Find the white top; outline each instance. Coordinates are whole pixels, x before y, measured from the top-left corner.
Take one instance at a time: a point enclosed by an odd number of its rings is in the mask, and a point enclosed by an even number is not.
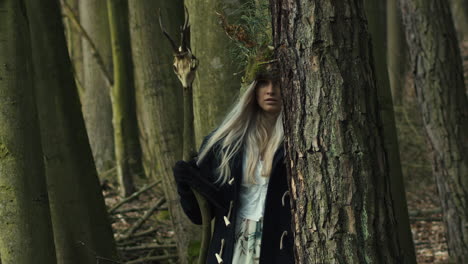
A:
[[[261,217],[263,217],[265,205],[265,201],[269,179],[261,176],[262,169],[263,163],[259,159],[259,163],[257,165],[255,174],[256,184],[249,183],[247,182],[246,161],[246,155],[244,155],[243,166],[243,177],[241,185],[240,194],[240,202],[238,214],[238,218],[244,218],[256,221],[259,221]]]

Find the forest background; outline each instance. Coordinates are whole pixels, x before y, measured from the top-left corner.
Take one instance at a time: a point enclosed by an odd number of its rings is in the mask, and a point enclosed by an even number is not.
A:
[[[0,229],[0,259],[3,264],[56,263],[195,263],[200,245],[201,228],[190,223],[181,210],[172,174],[173,163],[182,159],[188,132],[196,149],[207,134],[216,127],[239,95],[247,54],[253,51],[238,44],[243,37],[273,32],[271,43],[282,66],[282,87],[286,113],[285,123],[292,195],[294,200],[295,232],[311,234],[296,237],[298,263],[312,263],[310,245],[323,242],[318,234],[335,229],[320,217],[314,219],[312,212],[337,216],[338,222],[350,226],[355,215],[358,222],[364,208],[355,205],[343,219],[341,198],[354,192],[364,201],[386,183],[381,199],[392,214],[383,217],[388,223],[370,235],[397,232],[400,250],[358,249],[356,259],[368,254],[405,256],[403,263],[468,263],[468,253],[467,146],[468,107],[466,84],[468,80],[468,0],[385,0],[377,1],[363,0],[299,2],[284,0],[203,0],[198,1],[110,0],[0,0]],[[317,178],[333,186],[347,185],[337,176],[342,168],[359,171],[356,182],[375,183],[366,173],[378,171],[380,159],[350,159],[325,164],[315,158],[316,152],[323,152],[325,157],[335,157],[342,141],[369,147],[363,138],[382,146],[370,154],[384,155],[390,169],[376,184],[375,190],[357,188],[353,190],[336,189],[336,202],[326,201],[329,212],[299,209],[320,206],[308,203],[321,195],[308,186],[321,186]],[[349,128],[350,134],[337,132],[333,122],[313,123],[325,116],[332,121],[336,116],[323,113],[335,113],[350,126],[370,122],[363,130]],[[180,70],[172,63],[180,57],[189,58],[193,84],[181,83]],[[192,90],[193,122],[188,125],[184,91]],[[343,118],[358,108],[372,110],[362,118]],[[346,256],[319,254],[325,258],[314,263],[324,263],[333,258],[354,264]],[[312,232],[311,224],[323,220],[323,226]],[[323,142],[333,148],[317,151]],[[170,42],[163,32],[163,27],[174,42]],[[352,227],[341,232],[353,235]],[[362,241],[358,238],[352,244],[358,247]],[[323,169],[310,172],[306,167]],[[367,263],[379,263],[377,257]],[[328,108],[315,108],[320,103]],[[328,250],[338,245],[327,244]],[[412,229],[405,231],[405,222]],[[318,95],[320,90],[329,96]]]

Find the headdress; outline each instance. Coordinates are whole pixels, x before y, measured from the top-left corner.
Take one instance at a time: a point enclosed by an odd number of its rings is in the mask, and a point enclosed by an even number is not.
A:
[[[231,53],[242,69],[243,74],[241,88],[241,92],[245,91],[246,87],[255,80],[264,79],[273,80],[279,78],[278,64],[276,59],[274,59],[274,49],[272,45],[272,39],[271,18],[268,1],[264,0],[257,1],[251,0],[243,4],[237,11],[241,14],[239,19],[236,24],[230,24],[222,13],[218,13],[221,25],[228,36],[234,43]]]

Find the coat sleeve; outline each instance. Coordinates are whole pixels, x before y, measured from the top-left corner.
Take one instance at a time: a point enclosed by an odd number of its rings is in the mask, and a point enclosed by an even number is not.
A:
[[[194,193],[193,194],[192,188],[196,190],[204,196],[212,206],[211,207],[213,217],[214,207],[220,207],[218,195],[219,195],[219,189],[212,181],[210,175],[205,175],[207,170],[200,171],[195,169],[185,173],[174,170],[174,175],[177,185],[177,191],[179,196],[182,209],[189,219],[195,224],[202,225],[202,219],[200,209]],[[212,133],[203,140],[202,147],[203,147]],[[191,166],[196,167],[195,161],[191,161]],[[179,175],[184,174],[186,175]]]
[[[194,224],[201,225],[202,221],[200,209],[195,196],[193,192],[189,186],[181,183],[177,183],[177,190],[180,200],[181,206],[184,212],[187,216]]]

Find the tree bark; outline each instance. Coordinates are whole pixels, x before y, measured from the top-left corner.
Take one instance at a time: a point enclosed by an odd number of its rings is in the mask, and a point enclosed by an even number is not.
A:
[[[97,170],[101,173],[115,166],[114,135],[112,123],[112,110],[110,98],[110,91],[102,74],[98,67],[102,67],[97,64],[88,42],[84,38],[82,42],[83,56],[83,80],[84,94],[82,102],[82,107],[87,131]],[[95,45],[104,62],[107,72],[112,72],[112,53],[110,37],[106,1],[86,0],[80,0],[79,5],[81,24]]]
[[[238,15],[233,14],[235,10],[245,1],[241,0],[207,0],[203,1],[184,1],[187,7],[190,15],[191,34],[190,39],[192,51],[196,55],[200,62],[193,85],[195,141],[197,146],[200,146],[203,138],[219,125],[223,118],[227,113],[228,108],[233,104],[240,91],[240,77],[242,74],[234,75],[239,69],[230,56],[230,49],[233,44],[224,31],[216,14],[217,11],[225,13],[229,21],[233,23]]]
[[[39,2],[34,0],[26,0],[31,32],[37,102],[45,160],[54,235],[57,249],[57,259],[60,264],[88,264],[96,263],[96,256],[112,259],[117,259],[117,255],[112,231],[103,199],[86,132],[78,96],[72,73],[71,63],[67,53],[65,37],[58,3],[54,0],[44,0]]]
[[[107,0],[109,23],[112,43],[112,47],[114,71],[114,84],[110,93],[112,104],[114,140],[115,150],[115,156],[117,171],[117,177],[119,181],[121,195],[126,197],[132,194],[135,190],[132,175],[133,168],[140,164],[138,136],[138,130],[134,108],[134,97],[132,65],[130,53],[130,35],[128,27],[128,2],[120,0]]]
[[[410,50],[414,80],[414,86],[420,107],[428,143],[431,149],[433,160],[433,169],[438,189],[443,215],[450,256],[455,263],[468,263],[468,155],[468,111],[468,101],[466,95],[460,54],[448,2],[441,0],[427,1],[421,0],[401,1],[400,2],[405,11],[403,15],[408,43]]]
[[[358,0],[337,1],[333,0],[324,0],[309,2],[300,2],[289,0],[271,0],[275,44],[280,65],[285,116],[284,120],[288,170],[293,214],[293,229],[295,240],[296,263],[415,263],[401,248],[405,243],[398,234],[398,216],[395,212],[394,195],[390,178],[388,156],[384,145],[380,107],[377,100],[377,89],[369,36],[362,1]],[[401,189],[399,195],[405,195]]]
[[[399,241],[401,242],[399,250],[408,263],[416,263],[416,258],[409,219],[403,175],[401,163],[394,110],[393,105],[393,100],[390,85],[387,63],[388,46],[386,46],[388,33],[385,29],[388,29],[387,22],[387,8],[386,1],[390,2],[395,0],[378,1],[368,0],[364,0],[365,9],[368,20],[368,25],[369,33],[372,39],[372,49],[373,59],[370,63],[374,65],[374,74],[376,81],[376,85],[380,116],[382,120],[382,132],[384,147],[387,153],[391,193],[394,203],[394,210],[395,218],[398,219],[398,231]]]
[[[187,263],[191,260],[195,260],[198,251],[200,236],[200,227],[192,224],[181,209],[172,172],[172,168],[176,161],[182,159],[183,107],[183,89],[171,67],[173,59],[169,43],[165,38],[159,27],[157,13],[160,8],[163,22],[171,36],[179,36],[178,28],[183,24],[184,13],[182,0],[174,1],[131,0],[129,4],[132,54],[133,54],[136,91],[137,114],[140,131],[140,140],[143,151],[145,170],[148,176],[161,178],[175,231],[179,255],[181,263]]]
[[[0,2],[0,70],[0,176],[0,253],[3,264],[56,263],[55,252],[43,160],[43,155],[41,146],[32,76],[29,30],[27,23],[27,17],[23,1],[13,0],[5,0]]]

